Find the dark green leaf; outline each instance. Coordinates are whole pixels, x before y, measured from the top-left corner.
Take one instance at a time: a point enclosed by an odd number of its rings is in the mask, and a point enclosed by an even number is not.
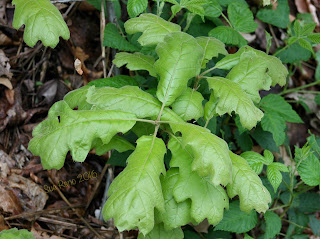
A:
[[[272,239],[277,235],[279,234],[282,226],[280,217],[276,214],[271,211],[267,211],[264,215],[264,216],[266,223],[266,231],[264,237],[266,239]]]
[[[141,13],[147,8],[148,2],[147,0],[128,0],[127,9],[128,13],[131,19],[132,18],[137,16]]]
[[[237,31],[245,33],[250,33],[255,31],[258,25],[254,20],[253,15],[248,6],[249,5],[236,1],[228,5],[228,16],[230,20],[232,25]]]
[[[311,56],[311,52],[302,47],[297,43],[294,43],[285,50],[281,52],[277,55],[282,61],[284,63],[293,63],[301,61],[307,61]]]
[[[314,234],[314,235],[319,236],[320,236],[320,221],[319,219],[314,216],[316,215],[311,215],[310,217],[309,215],[310,221],[310,226]]]

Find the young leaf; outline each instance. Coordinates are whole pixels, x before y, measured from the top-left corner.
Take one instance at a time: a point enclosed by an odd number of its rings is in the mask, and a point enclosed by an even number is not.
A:
[[[156,49],[159,58],[155,63],[154,67],[159,75],[160,79],[157,90],[157,96],[160,101],[167,106],[172,104],[178,96],[179,97],[187,88],[187,84],[189,79],[199,74],[201,69],[201,59],[204,53],[202,48],[192,36],[182,32],[177,32],[168,34],[163,42],[159,43]]]
[[[257,213],[253,210],[252,210],[247,213],[240,210],[239,206],[239,202],[238,200],[230,203],[230,209],[226,211],[222,220],[215,228],[214,230],[219,230],[228,231],[236,233],[242,233],[250,231],[251,229],[255,227],[258,221],[257,217]]]
[[[264,215],[264,217],[266,224],[266,229],[264,237],[266,239],[272,239],[277,235],[280,233],[282,225],[280,217],[278,215],[271,211],[267,211]]]
[[[258,176],[262,171],[265,160],[265,158],[260,154],[252,151],[249,151],[242,153],[240,156],[246,160],[251,168],[255,171]]]
[[[129,230],[137,227],[144,236],[154,228],[154,209],[156,208],[160,211],[164,211],[164,202],[160,180],[160,173],[165,174],[165,170],[163,161],[163,157],[166,151],[166,148],[162,140],[153,136],[143,136],[137,140],[137,147],[127,160],[128,164],[126,168],[117,176],[111,185],[108,192],[109,198],[103,208],[103,216],[105,221],[114,217],[114,221],[119,231]]]
[[[194,157],[192,164],[192,171],[196,171],[200,177],[209,177],[210,182],[217,186],[221,184],[226,185],[231,182],[231,176],[232,168],[230,159],[228,146],[225,141],[221,139],[215,135],[211,134],[209,130],[205,128],[191,124],[182,124],[173,122],[169,124],[174,132],[180,131],[182,134],[182,143],[184,147],[188,146],[191,150]]]
[[[127,9],[128,13],[130,17],[131,18],[135,17],[141,13],[146,9],[148,5],[148,1],[146,0],[128,0]]]
[[[248,6],[249,5],[236,1],[228,5],[228,16],[232,25],[237,31],[245,33],[250,33],[255,31],[258,25],[254,20],[253,15]]]
[[[306,24],[302,26],[302,28],[300,32],[302,36],[306,36],[312,33],[314,30],[317,24],[314,22],[310,22],[312,23],[306,23]]]
[[[163,40],[168,33],[175,32],[180,32],[181,28],[179,25],[166,21],[160,17],[153,14],[141,14],[138,18],[134,18],[127,21],[124,24],[126,32],[129,34],[133,34],[138,32],[142,32],[141,38],[139,37],[138,41],[142,46],[149,45],[155,45],[163,41]]]
[[[150,233],[149,233],[145,236],[141,233],[139,233],[138,239],[178,239],[182,239],[185,237],[181,228],[176,228],[172,230],[166,231],[162,223],[158,223],[160,224],[156,224]]]
[[[187,88],[187,90],[179,96],[171,106],[174,112],[182,118],[183,120],[188,121],[192,119],[198,120],[199,118],[203,116],[204,112],[203,105],[202,107],[202,102],[204,99],[201,93],[200,93],[193,89],[189,88]]]
[[[303,160],[302,161],[298,167],[298,172],[301,178],[307,185],[311,186],[315,186],[320,185],[320,163],[318,158],[313,154],[309,154],[307,158]]]
[[[320,33],[313,33],[309,35],[308,34],[307,38],[314,43],[319,44],[320,42]]]
[[[0,239],[35,239],[35,238],[32,233],[25,229],[18,230],[17,228],[12,228],[8,230],[2,230],[0,233]]]
[[[220,115],[222,115],[226,113],[231,114],[233,111],[239,115],[241,123],[244,127],[250,130],[256,125],[258,121],[260,121],[264,114],[254,105],[252,101],[247,94],[243,91],[238,83],[229,80],[221,77],[211,77],[207,79],[210,88],[213,89],[213,93],[215,98],[219,98],[215,111]]]
[[[264,57],[258,56],[255,52],[249,51],[241,54],[239,62],[229,73],[226,78],[234,82],[238,83],[245,92],[249,95],[253,102],[258,103],[260,100],[259,90],[269,90],[272,83],[271,77],[266,73],[268,68],[267,62]]]
[[[289,15],[290,11],[287,0],[278,0],[278,5],[276,10],[264,8],[265,9],[260,9],[257,14],[257,18],[264,22],[269,23],[280,28],[286,28],[290,22],[289,19]]]
[[[282,175],[280,171],[285,172],[289,172],[288,168],[283,164],[276,162],[271,163],[273,164],[268,165],[267,170],[267,177],[269,181],[273,187],[274,188],[274,192],[276,192],[282,181]]]
[[[271,201],[271,197],[269,192],[263,185],[260,178],[257,175],[250,167],[247,163],[246,160],[239,156],[230,152],[230,156],[233,164],[232,171],[232,183],[227,186],[227,191],[230,198],[233,198],[234,196],[239,195],[240,201],[240,209],[243,211],[248,212],[254,209],[258,212],[264,212],[268,209],[268,205]]]
[[[308,50],[312,53],[314,53],[311,43],[306,40],[301,38],[301,39],[298,40],[299,44],[299,45]]]
[[[117,67],[120,67],[126,64],[128,65],[126,67],[132,71],[139,70],[147,70],[151,76],[157,76],[156,72],[154,68],[154,64],[155,60],[152,56],[148,56],[138,52],[133,53],[120,52],[122,53],[117,53],[113,62]]]
[[[241,47],[247,44],[247,42],[240,33],[230,27],[224,26],[218,26],[211,30],[208,35],[211,37],[217,38],[218,39],[224,43],[229,45],[233,45]]]
[[[266,112],[271,112],[275,114],[277,114],[282,117],[285,121],[295,123],[303,123],[303,122],[299,116],[292,108],[290,104],[286,102],[284,98],[278,95],[272,94],[266,95],[268,96],[263,97],[259,105]]]
[[[105,145],[111,140],[113,136],[119,132],[125,133],[133,127],[135,123],[135,114],[113,111],[75,111],[71,109],[65,101],[59,101],[52,106],[49,112],[47,119],[39,124],[33,131],[33,138],[29,144],[29,149],[33,154],[41,157],[43,168],[48,169],[60,169],[64,163],[66,154],[70,151],[74,161],[83,162],[91,148],[91,144],[94,139],[100,138]],[[48,147],[48,145],[52,145],[52,147]]]
[[[228,54],[227,49],[226,51],[225,46],[220,40],[210,37],[206,37],[202,36],[204,37],[197,37],[196,39],[198,44],[203,48],[204,52],[204,53],[201,60],[201,67],[204,68],[205,68],[207,63],[214,57],[217,57],[219,54],[226,55]]]
[[[135,46],[133,45],[129,42],[122,36],[121,36],[117,27],[112,23],[108,23],[105,28],[104,33],[103,45],[109,47],[117,49],[121,51],[132,51],[132,52],[140,50]]]
[[[148,93],[145,92],[137,87],[133,86],[127,86],[122,88],[118,89],[106,87],[107,88],[96,88],[92,87],[88,90],[87,97],[87,102],[95,106],[96,108],[104,110],[117,110],[134,114],[139,118],[148,118],[157,119],[158,116],[161,109],[161,104],[158,100]],[[161,120],[167,121],[184,122],[181,118],[174,113],[169,107],[165,107],[162,115]]]
[[[41,40],[45,46],[50,46],[53,48],[58,44],[59,40],[59,36],[66,40],[70,38],[70,34],[69,30],[58,9],[48,0],[13,0],[12,3],[15,7],[14,19],[12,24],[14,28],[19,29],[25,23],[24,40],[31,48],[36,44],[38,40]]]
[[[201,177],[194,171],[192,171],[192,163],[194,159],[193,155],[187,148],[183,146],[181,138],[172,137],[168,143],[168,147],[172,153],[172,158],[170,164],[171,167],[179,167],[179,178],[173,190],[174,197],[179,202],[187,201],[191,198],[191,216],[198,224],[206,218],[207,218],[210,224],[216,225],[223,217],[224,208],[228,208],[229,204],[227,194],[221,186],[215,186],[206,178]]]
[[[165,211],[159,214],[160,221],[164,223],[165,230],[171,230],[187,224],[193,220],[190,214],[191,203],[190,200],[180,200],[177,202],[174,197],[174,189],[179,178],[179,170],[176,168],[171,168],[166,174],[166,176],[161,177],[162,190],[164,198],[165,206]]]

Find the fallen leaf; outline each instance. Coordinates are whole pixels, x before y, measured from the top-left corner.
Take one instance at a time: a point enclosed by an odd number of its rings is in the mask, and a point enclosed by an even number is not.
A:
[[[83,70],[81,68],[82,65],[81,61],[77,58],[74,63],[74,66],[78,74],[81,75],[83,74]]]
[[[15,214],[19,214],[23,212],[22,205],[21,207],[20,201],[12,191],[8,189],[4,185],[0,184],[0,203],[1,201],[0,207],[4,212],[9,213]]]
[[[0,49],[0,76],[5,76],[10,79],[12,78],[12,73],[10,71],[11,65],[10,67],[9,59],[5,54],[3,50]]]

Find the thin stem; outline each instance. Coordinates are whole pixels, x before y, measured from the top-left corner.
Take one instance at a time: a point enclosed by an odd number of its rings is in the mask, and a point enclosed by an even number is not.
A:
[[[234,28],[228,18],[221,12],[221,16],[224,18],[231,28]]]
[[[288,206],[287,204],[285,205],[284,205],[276,207],[270,209],[268,210],[272,211],[276,210],[281,209]]]
[[[206,74],[214,70],[215,68],[216,70],[216,66],[213,67],[205,71],[198,76],[201,78]]]
[[[293,89],[286,90],[281,92],[279,95],[282,95],[294,92],[296,92],[302,89],[308,88],[312,86],[320,84],[320,81],[316,81],[299,87],[297,87]]]
[[[273,56],[276,56],[280,53],[285,50],[290,46],[299,40],[297,38],[296,40],[292,42],[292,43],[287,45],[278,51],[273,54]]]
[[[282,218],[281,220],[289,223],[303,229],[308,229],[308,228],[295,223],[286,219],[284,219]]]

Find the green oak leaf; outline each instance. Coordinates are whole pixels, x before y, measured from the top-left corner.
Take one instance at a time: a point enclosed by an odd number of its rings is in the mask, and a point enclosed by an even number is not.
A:
[[[204,53],[201,60],[201,67],[204,68],[205,68],[207,63],[214,57],[218,57],[219,54],[226,55],[228,54],[227,50],[225,49],[225,45],[219,40],[212,37],[207,37],[203,36],[201,37],[197,37],[196,39],[198,44],[203,48],[204,52]]]
[[[266,228],[264,238],[267,239],[272,239],[277,235],[280,233],[282,225],[280,217],[275,213],[271,211],[267,211],[264,215],[264,217],[266,224]]]
[[[83,162],[91,148],[91,144],[94,139],[100,138],[105,145],[111,140],[113,136],[119,132],[125,133],[131,129],[135,123],[135,116],[134,114],[115,111],[90,111],[86,110],[82,111],[72,110],[65,101],[59,101],[52,106],[48,114],[48,118],[39,124],[33,131],[33,137],[29,144],[29,149],[33,154],[41,157],[41,161],[44,169],[59,169],[63,166],[66,155],[70,150],[74,161]],[[47,146],[51,144],[51,148]]]
[[[141,14],[138,18],[134,18],[126,21],[124,25],[125,29],[128,34],[133,34],[138,32],[142,32],[142,34],[137,41],[143,46],[148,45],[155,45],[163,41],[163,40],[168,33],[181,31],[181,27],[179,25],[166,21],[160,17],[153,14]]]
[[[126,86],[119,89],[108,87],[102,88],[98,88],[92,87],[88,90],[87,88],[87,103],[94,105],[97,109],[106,110],[117,110],[130,113],[135,114],[137,118],[150,118],[156,120],[158,116],[162,106],[161,102],[154,97],[150,94],[142,90],[138,87],[134,86]],[[161,120],[168,121],[185,122],[169,108],[165,107],[162,114]]]
[[[193,220],[190,214],[191,203],[189,200],[185,200],[177,202],[174,197],[174,189],[177,182],[179,178],[179,170],[176,168],[172,168],[166,172],[166,176],[161,177],[162,190],[164,198],[165,206],[165,211],[161,213],[159,211],[159,215],[160,220],[164,223],[165,230],[171,230],[187,224]]]
[[[126,67],[132,71],[139,70],[147,70],[151,76],[157,76],[156,72],[154,68],[154,63],[155,61],[153,57],[138,52],[132,53],[121,52],[116,54],[114,59],[113,62],[117,67],[122,67],[120,66],[126,65]]]
[[[105,28],[104,33],[103,45],[109,47],[117,49],[121,51],[130,51],[135,52],[133,51],[138,51],[139,49],[128,41],[121,35],[118,29],[115,24],[111,23],[108,23]]]
[[[90,87],[91,86],[85,86],[78,89],[72,91],[65,95],[64,100],[69,106],[72,109],[78,108],[78,110],[90,110],[92,107],[93,106],[86,101],[86,96]]]
[[[66,40],[70,38],[70,34],[69,30],[58,9],[48,0],[13,0],[12,3],[15,7],[14,19],[12,24],[14,28],[19,29],[25,23],[24,40],[31,48],[36,44],[38,40],[41,40],[45,46],[50,46],[53,48],[58,44],[59,40],[59,36]]]
[[[208,129],[198,126],[191,124],[186,123],[182,124],[180,123],[170,122],[170,125],[174,133],[180,131],[182,134],[182,143],[184,147],[189,147],[194,157],[192,164],[192,171],[196,171],[199,176],[203,177],[207,177],[210,182],[216,186],[220,185],[218,184],[226,185],[231,182],[231,175],[232,169],[231,162],[228,151],[229,151],[227,143],[223,140],[210,132]]]
[[[271,24],[280,28],[286,28],[290,22],[289,17],[290,11],[289,7],[288,2],[287,0],[278,0],[278,4],[276,10],[265,8],[259,10],[257,14],[257,18],[266,23],[267,23]]]
[[[130,156],[127,161],[128,163],[126,168],[115,178],[110,187],[108,193],[109,198],[103,208],[103,217],[106,222],[109,218],[114,218],[115,225],[118,229],[120,231],[133,229],[137,227],[141,233],[145,235],[153,229],[154,225],[154,209],[156,208],[160,211],[164,211],[164,200],[161,187],[160,174],[164,174],[166,172],[163,161],[164,154],[166,153],[166,148],[162,140],[153,136],[143,136],[137,140],[137,146],[135,150]]]
[[[240,210],[239,205],[239,201],[237,200],[230,203],[230,209],[226,211],[222,220],[215,228],[214,230],[230,231],[231,232],[238,233],[242,233],[250,231],[251,229],[255,227],[258,221],[257,217],[257,213],[253,210],[252,210],[247,213]]]
[[[246,160],[239,156],[230,152],[230,156],[233,164],[232,171],[232,182],[227,187],[227,191],[230,198],[232,198],[239,194],[240,202],[240,208],[242,211],[249,212],[254,209],[258,212],[264,212],[268,209],[268,205],[271,201],[271,197],[269,192],[263,185],[258,175],[251,169]]]
[[[95,148],[95,153],[100,156],[113,149],[114,149],[120,153],[130,150],[134,150],[135,148],[132,144],[123,138],[117,135],[115,135],[110,141],[109,143],[105,144],[103,143],[101,139],[97,139],[93,141],[92,146],[92,148]]]
[[[248,5],[241,2],[235,1],[228,5],[228,16],[230,21],[232,25],[237,31],[245,33],[250,33],[255,31],[258,25],[255,21],[254,23],[254,18],[252,13],[249,8]]]
[[[272,86],[278,84],[283,87],[286,83],[286,78],[288,74],[288,70],[286,68],[282,63],[281,60],[276,57],[267,55],[267,54],[262,51],[258,50],[255,49],[249,46],[245,46],[241,48],[240,48],[237,53],[228,55],[217,63],[216,66],[217,68],[222,69],[228,70],[232,68],[238,64],[240,60],[241,55],[245,52],[253,52],[257,54],[257,56],[264,58],[265,62],[265,63],[268,67],[267,74],[271,77],[272,81]]]
[[[179,115],[183,120],[188,121],[193,119],[196,120],[203,116],[204,112],[203,105],[202,107],[202,102],[204,99],[201,93],[200,93],[193,89],[189,88],[187,88],[187,90],[180,95],[171,106],[173,111]]]
[[[149,233],[145,236],[141,233],[139,233],[138,239],[178,239],[182,239],[185,237],[181,228],[177,228],[168,231],[164,229],[163,223],[158,223],[160,224],[156,224],[150,233]]]
[[[192,36],[182,32],[175,32],[167,35],[163,42],[159,43],[157,46],[156,51],[159,57],[154,66],[160,78],[157,90],[157,98],[167,106],[172,104],[187,88],[187,84],[189,79],[199,74],[201,69],[201,59],[203,55],[203,49]]]
[[[135,17],[141,13],[146,9],[148,5],[148,1],[146,0],[128,0],[127,6],[127,10],[130,17],[131,18]]]
[[[25,229],[18,230],[17,228],[12,228],[8,230],[2,230],[0,233],[0,239],[35,239],[35,238],[32,233]]]
[[[247,44],[247,42],[240,33],[233,29],[233,28],[225,26],[218,26],[211,30],[208,35],[211,37],[217,38],[218,39],[224,43],[228,45],[232,45],[241,47]]]
[[[260,90],[269,90],[272,83],[271,77],[266,73],[268,69],[267,60],[266,62],[265,58],[258,55],[255,52],[249,51],[241,54],[240,59],[237,65],[233,67],[229,73],[226,78],[234,82],[238,83],[245,92],[249,95],[253,102],[257,103],[261,100],[259,93]]]
[[[282,175],[280,171],[285,172],[289,172],[288,168],[283,164],[276,162],[274,162],[267,166],[267,177],[269,181],[273,187],[274,188],[274,192],[276,192],[282,181]]]
[[[253,103],[249,96],[242,90],[240,85],[237,83],[221,77],[208,77],[207,80],[209,84],[209,88],[213,90],[214,97],[219,100],[216,106],[215,111],[220,115],[227,113],[231,115],[233,111],[239,115],[242,126],[250,130],[260,121],[263,116],[263,114]]]
[[[87,84],[90,86],[101,87],[109,87],[120,88],[127,85],[138,86],[138,82],[133,78],[129,76],[125,75],[117,75],[117,76],[99,79],[91,81]]]
[[[215,225],[223,219],[224,208],[228,209],[229,205],[229,201],[225,190],[219,185],[215,186],[206,178],[201,177],[194,171],[192,171],[192,163],[194,159],[192,152],[183,146],[182,139],[178,137],[171,137],[168,147],[172,153],[172,158],[170,162],[170,167],[179,167],[179,178],[175,185],[173,192],[174,198],[179,202],[189,202],[188,199],[191,199],[191,217],[198,223],[202,222],[206,218],[208,219],[209,223]]]

